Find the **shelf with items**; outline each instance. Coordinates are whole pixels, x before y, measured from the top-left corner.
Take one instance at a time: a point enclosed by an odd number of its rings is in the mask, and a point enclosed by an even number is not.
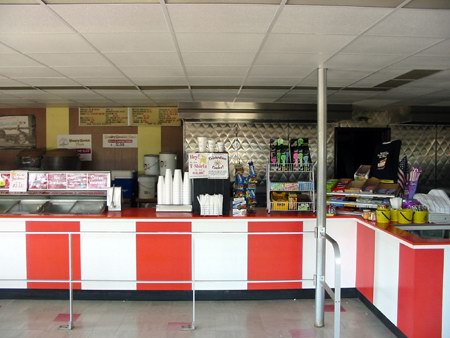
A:
[[[286,163],[281,165],[277,164],[269,164],[267,170],[267,208],[268,212],[275,211],[315,211],[315,195],[314,172],[314,164],[295,165],[291,163]]]
[[[389,199],[395,197],[395,194],[382,194],[368,193],[346,192],[328,192],[327,205],[332,205],[338,207],[349,207],[358,208],[373,209],[377,209],[380,205],[389,203]]]

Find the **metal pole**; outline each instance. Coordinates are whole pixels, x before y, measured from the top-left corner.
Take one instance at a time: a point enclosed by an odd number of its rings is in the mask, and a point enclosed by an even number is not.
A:
[[[325,252],[326,244],[324,236],[326,232],[326,204],[327,156],[326,152],[327,124],[327,76],[326,68],[318,68],[318,75],[317,119],[318,141],[318,154],[317,205],[316,242],[316,251],[315,310],[315,327],[324,327],[324,312],[325,290],[322,284],[325,278]]]

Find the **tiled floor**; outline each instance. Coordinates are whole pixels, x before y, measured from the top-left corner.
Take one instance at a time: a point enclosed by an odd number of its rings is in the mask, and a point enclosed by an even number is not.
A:
[[[74,313],[79,314],[72,331],[62,330],[58,327],[65,324],[63,314],[68,312],[68,302],[59,300],[0,300],[0,338],[16,337],[51,338],[55,337],[124,338],[143,337],[158,338],[294,338],[333,337],[333,313],[327,312],[325,316],[325,327],[320,329],[314,328],[314,300],[239,301],[198,301],[196,307],[196,322],[197,326],[195,331],[181,331],[182,324],[191,322],[192,303],[185,301],[178,302],[154,301],[74,301]],[[381,337],[386,338],[395,336],[357,299],[344,299],[342,305],[346,312],[342,312],[341,337],[370,338]]]

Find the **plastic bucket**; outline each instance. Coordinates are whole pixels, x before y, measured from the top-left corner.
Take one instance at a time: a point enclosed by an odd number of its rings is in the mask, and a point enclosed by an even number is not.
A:
[[[381,210],[376,210],[376,222],[379,223],[389,223],[391,214],[389,209],[383,209]]]
[[[161,175],[165,176],[166,170],[166,169],[170,169],[173,174],[176,168],[177,156],[177,155],[173,153],[160,153],[159,155],[159,159],[160,167],[159,167]]]
[[[158,176],[159,174],[159,155],[151,154],[146,154],[148,155],[144,155],[144,171],[145,175],[151,175]]]
[[[156,184],[158,177],[156,176],[141,176],[138,178],[139,188],[139,198],[142,199],[151,199],[155,198],[156,194]]]
[[[428,220],[428,211],[415,211],[413,215],[413,223],[416,224],[423,224],[427,222]]]
[[[397,209],[391,209],[391,221],[397,223],[399,218],[399,210]]]
[[[398,222],[400,224],[411,224],[413,219],[413,210],[409,209],[401,209],[400,211],[399,209]]]

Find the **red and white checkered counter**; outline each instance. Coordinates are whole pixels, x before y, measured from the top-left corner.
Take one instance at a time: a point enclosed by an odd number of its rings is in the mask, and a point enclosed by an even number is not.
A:
[[[312,281],[315,271],[315,217],[284,213],[267,214],[262,210],[250,217],[196,217],[189,214],[157,214],[154,209],[130,209],[122,212],[112,212],[96,217],[40,217],[0,217],[0,288],[56,289],[68,287],[69,271],[69,242],[67,233],[71,233],[72,273],[74,288],[86,290],[191,290],[194,286],[196,290],[310,289],[314,287]],[[342,288],[356,288],[394,324],[409,337],[450,337],[450,315],[450,241],[421,240],[393,227],[384,229],[356,218],[336,217],[327,220],[327,232],[340,244],[342,260]],[[332,248],[327,246],[327,283],[333,287],[334,268]]]

